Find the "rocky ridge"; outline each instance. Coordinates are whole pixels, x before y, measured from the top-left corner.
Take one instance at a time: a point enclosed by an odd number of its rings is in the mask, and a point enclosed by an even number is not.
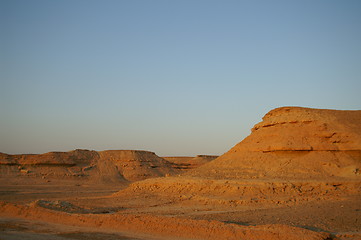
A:
[[[98,180],[107,181],[134,181],[141,180],[152,177],[159,177],[176,173],[171,164],[154,153],[149,151],[127,150],[115,150],[101,151],[79,150],[64,152],[52,152],[41,154],[34,154],[12,155],[0,153],[0,172],[5,175],[7,174],[24,176],[25,175],[37,177],[79,177],[83,179],[98,181]]]

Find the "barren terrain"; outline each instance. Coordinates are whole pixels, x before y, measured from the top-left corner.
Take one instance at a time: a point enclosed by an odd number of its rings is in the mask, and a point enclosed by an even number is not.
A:
[[[271,111],[264,116],[263,121],[255,125],[250,135],[221,156],[200,155],[193,157],[160,157],[150,151],[123,150],[103,151],[76,150],[68,152],[54,152],[36,155],[18,155],[0,154],[0,239],[182,239],[300,239],[304,240],[339,239],[350,240],[361,239],[361,111],[348,111],[313,109],[294,107],[283,107]]]

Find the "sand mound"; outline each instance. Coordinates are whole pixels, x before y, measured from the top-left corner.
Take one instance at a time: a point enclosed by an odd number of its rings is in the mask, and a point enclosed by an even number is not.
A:
[[[359,178],[361,166],[361,111],[349,111],[327,110],[293,107],[283,107],[271,111],[264,116],[263,121],[255,125],[250,135],[222,156],[211,162],[189,172],[190,175],[197,176],[219,178],[298,178],[303,179],[333,177]]]
[[[154,152],[130,150],[121,150],[103,151],[99,152],[86,150],[75,150],[67,152],[51,152],[43,154],[34,154],[12,155],[0,153],[0,171],[2,175],[42,177],[64,178],[69,177],[75,177],[86,180],[100,181],[122,181],[126,180],[131,181],[140,180],[152,177],[159,177],[168,174],[172,174],[176,173],[171,164],[158,156]]]

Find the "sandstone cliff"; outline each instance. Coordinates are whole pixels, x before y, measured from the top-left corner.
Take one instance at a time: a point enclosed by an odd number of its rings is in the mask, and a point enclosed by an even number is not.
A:
[[[361,111],[350,111],[328,110],[294,107],[284,107],[272,110],[263,117],[263,121],[255,125],[252,130],[252,134],[231,149],[231,152],[242,151],[246,150],[253,151],[320,151],[361,150]]]
[[[351,111],[329,110],[294,107],[283,107],[272,110],[263,117],[263,121],[255,125],[251,134],[219,158],[188,173],[194,176],[209,176],[217,178],[301,178],[346,177],[360,177],[361,161],[361,111]]]

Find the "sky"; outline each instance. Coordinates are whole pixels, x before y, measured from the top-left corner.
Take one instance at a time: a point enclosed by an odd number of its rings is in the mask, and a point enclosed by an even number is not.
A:
[[[288,0],[236,0],[176,0],[104,0],[63,0],[59,1],[39,0],[0,0],[0,152],[11,153],[39,153],[80,149],[104,150],[113,149],[135,149],[152,151],[161,156],[192,156],[198,154],[222,154],[250,134],[250,130],[269,110],[283,106],[295,106],[349,110],[361,110],[361,0],[306,0],[302,1]]]

